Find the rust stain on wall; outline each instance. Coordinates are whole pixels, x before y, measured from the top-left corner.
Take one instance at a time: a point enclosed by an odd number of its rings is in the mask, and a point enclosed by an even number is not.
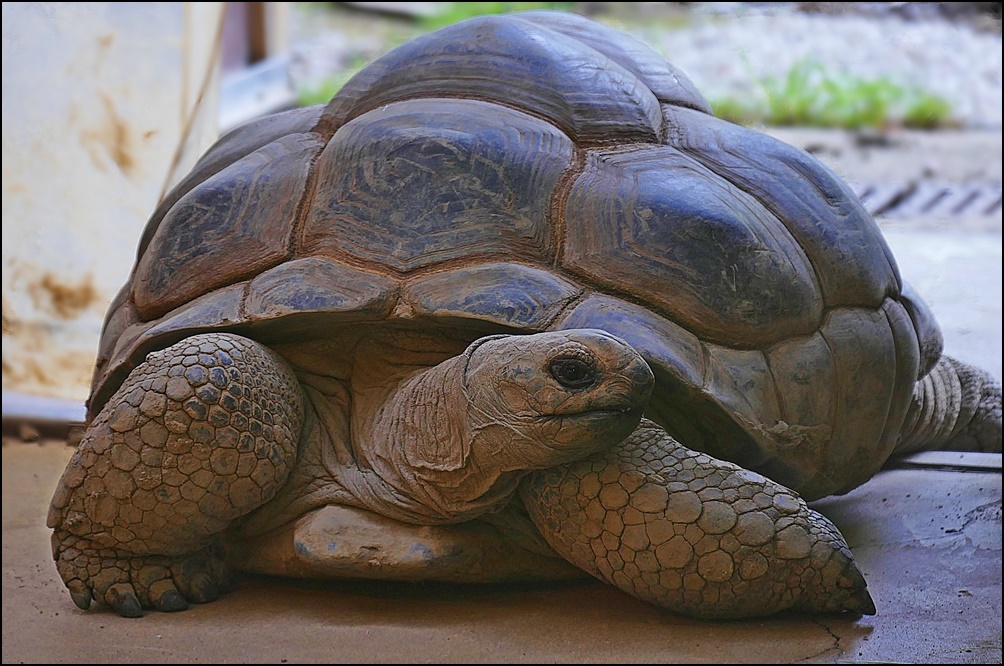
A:
[[[28,192],[29,188],[22,182],[8,182],[5,174],[5,178],[3,186],[3,192],[10,194],[23,194]]]
[[[78,283],[70,284],[65,282],[52,272],[46,272],[41,279],[28,285],[28,292],[35,306],[40,310],[47,312],[64,319],[70,319],[76,317],[93,305],[103,300],[94,284],[92,275],[88,274]]]
[[[2,335],[8,335],[13,329],[12,315],[9,311],[9,306],[6,298],[2,298]]]
[[[131,128],[116,110],[113,100],[107,93],[98,92],[104,112],[104,117],[100,123],[82,131],[80,135],[82,144],[87,148],[96,167],[104,172],[105,164],[102,153],[111,159],[123,174],[130,178],[134,173],[137,163],[134,153],[136,147]]]
[[[51,327],[43,324],[16,322],[5,317],[2,363],[2,380],[3,390],[82,401],[86,398],[96,354],[94,350],[72,349],[66,348],[55,339]]]

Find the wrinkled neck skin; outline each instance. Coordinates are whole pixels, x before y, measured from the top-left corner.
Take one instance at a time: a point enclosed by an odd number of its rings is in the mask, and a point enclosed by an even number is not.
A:
[[[513,496],[522,477],[530,471],[562,464],[613,445],[627,437],[638,423],[652,385],[652,373],[638,354],[606,333],[569,331],[525,336],[491,336],[474,342],[442,335],[396,330],[373,336],[360,334],[353,340],[334,339],[276,349],[294,366],[309,402],[295,466],[280,493],[243,523],[242,533],[251,536],[288,523],[316,507],[334,504],[363,508],[407,523],[430,525],[462,522],[503,508]],[[579,390],[564,389],[547,369],[552,358],[590,358],[596,367],[596,381]]]
[[[382,372],[378,381],[367,384],[365,371],[353,376],[353,413],[352,450],[367,487],[354,486],[358,496],[374,498],[376,512],[423,524],[460,522],[503,507],[513,495],[521,478],[528,472],[569,462],[613,445],[627,437],[637,425],[655,380],[646,362],[628,345],[602,331],[572,330],[521,336],[490,336],[476,341],[459,355],[402,376],[396,384],[385,380],[394,373]],[[387,367],[400,367],[400,359]],[[574,367],[573,377],[563,375]]]
[[[487,421],[486,417],[470,409],[469,393],[464,381],[464,372],[468,357],[464,354],[407,377],[391,389],[379,405],[367,405],[365,401],[357,401],[354,406],[352,449],[361,471],[359,493],[374,502],[373,510],[410,522],[427,524],[461,522],[502,506],[510,499],[527,467],[521,463],[503,465],[498,454],[505,440]],[[506,429],[511,438],[518,434]]]
[[[443,524],[461,522],[503,507],[510,500],[526,470],[497,462],[506,442],[517,436],[499,414],[470,413],[464,373],[469,357],[466,340],[397,333],[351,339],[338,338],[276,349],[294,366],[308,400],[296,465],[276,497],[240,523],[238,533],[248,538],[288,524],[313,509],[334,504],[363,508],[411,524]]]
[[[613,444],[628,433],[605,433],[602,428],[592,428],[598,436],[594,442],[565,418],[542,418],[549,408],[533,403],[541,397],[528,395],[523,386],[497,372],[500,360],[482,344],[504,336],[492,336],[472,344],[464,352],[428,368],[412,371],[388,383],[394,363],[369,366],[384,370],[370,381],[365,371],[353,376],[352,452],[360,473],[349,480],[356,495],[369,499],[371,509],[407,522],[426,524],[461,522],[503,507],[514,494],[521,478],[529,471],[556,465],[588,454],[590,448]]]

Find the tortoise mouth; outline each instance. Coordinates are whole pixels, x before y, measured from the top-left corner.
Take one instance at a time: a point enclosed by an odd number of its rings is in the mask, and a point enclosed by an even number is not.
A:
[[[620,407],[608,406],[571,412],[558,413],[543,415],[537,418],[544,421],[573,420],[578,422],[601,421],[612,419],[627,418],[640,420],[645,410],[644,404],[630,404]]]
[[[549,464],[555,464],[585,457],[623,441],[639,426],[645,410],[645,405],[636,403],[617,406],[605,405],[597,408],[561,414],[541,416],[538,421],[548,439],[548,448],[553,452],[565,452],[560,454],[560,459]]]
[[[644,405],[632,405],[621,408],[603,408],[583,411],[571,414],[569,416],[601,417],[627,415],[627,416],[638,415],[640,417],[644,411]]]

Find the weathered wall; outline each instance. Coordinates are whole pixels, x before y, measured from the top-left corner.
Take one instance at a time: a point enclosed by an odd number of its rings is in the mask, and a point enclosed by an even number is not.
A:
[[[3,390],[80,400],[86,397],[105,308],[129,275],[142,226],[169,183],[189,169],[196,158],[216,138],[219,27],[224,3],[3,3],[2,10],[2,263],[2,342]]]

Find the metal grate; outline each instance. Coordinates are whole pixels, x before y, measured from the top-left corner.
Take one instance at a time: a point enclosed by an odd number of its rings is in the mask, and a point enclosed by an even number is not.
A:
[[[862,183],[852,184],[852,188],[868,211],[875,217],[951,217],[988,216],[1002,214],[1002,188],[998,186],[977,184],[964,185],[930,182],[916,182],[904,184],[874,184]]]

